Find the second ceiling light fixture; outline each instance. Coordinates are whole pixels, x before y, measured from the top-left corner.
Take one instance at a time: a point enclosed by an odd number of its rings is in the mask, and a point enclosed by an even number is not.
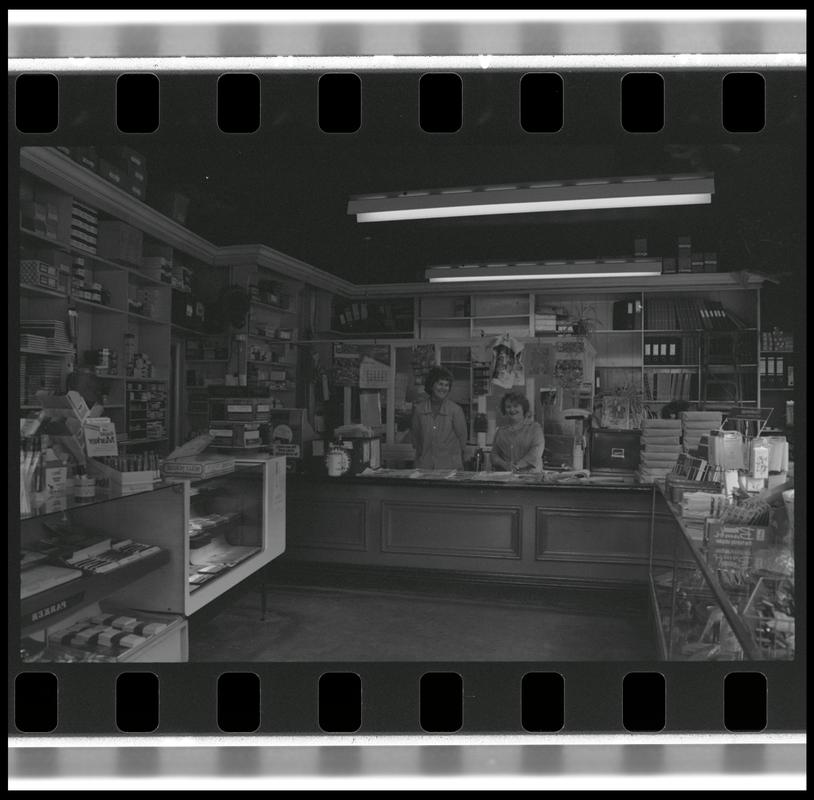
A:
[[[374,194],[354,196],[349,199],[347,213],[356,215],[357,222],[377,222],[470,216],[579,210],[709,204],[714,192],[714,177],[710,174],[685,174],[662,176],[648,176],[456,188],[402,192],[394,194]]]

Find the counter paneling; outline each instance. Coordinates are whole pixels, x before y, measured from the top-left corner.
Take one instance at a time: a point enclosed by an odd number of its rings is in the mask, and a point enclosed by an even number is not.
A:
[[[338,478],[290,476],[288,483],[287,548],[280,565],[302,562],[445,571],[472,575],[479,579],[547,585],[616,586],[623,588],[647,584],[653,487],[649,486],[501,483],[484,481],[349,477]],[[662,498],[656,497],[656,544],[656,557],[671,555],[670,516]]]
[[[521,559],[521,538],[522,508],[505,506],[395,503],[383,501],[382,506],[381,548],[383,552],[436,556],[448,555],[453,556]]]
[[[293,525],[297,532],[296,548],[323,548],[328,549],[365,551],[367,547],[367,523],[366,519],[367,503],[364,499],[346,500],[334,498],[322,499],[316,494],[308,499],[301,494],[297,495],[298,502],[291,502],[290,494],[287,509],[287,525]],[[291,547],[290,541],[287,546],[288,551]]]

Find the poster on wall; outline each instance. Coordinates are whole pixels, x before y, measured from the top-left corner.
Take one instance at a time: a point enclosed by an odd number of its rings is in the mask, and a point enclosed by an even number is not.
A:
[[[508,334],[504,334],[492,343],[492,383],[504,389],[510,389],[515,386],[523,386],[525,382],[523,359],[524,345]]]
[[[411,359],[411,363],[413,374],[414,384],[423,390],[423,386],[430,369],[435,363],[435,346],[431,344],[429,345],[417,345],[412,348]]]

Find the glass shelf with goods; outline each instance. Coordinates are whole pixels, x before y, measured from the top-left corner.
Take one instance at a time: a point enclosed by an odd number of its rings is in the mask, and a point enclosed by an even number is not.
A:
[[[186,622],[182,606],[173,601],[174,564],[182,543],[183,507],[172,486],[159,484],[153,491],[123,497],[99,488],[95,498],[81,503],[67,497],[58,510],[28,516],[20,523],[21,569],[20,632],[20,655],[24,662],[83,661],[184,661],[187,649]],[[93,553],[93,562],[83,557],[90,549]]]

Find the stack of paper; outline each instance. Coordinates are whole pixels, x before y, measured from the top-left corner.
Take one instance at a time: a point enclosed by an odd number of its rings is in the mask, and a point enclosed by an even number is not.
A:
[[[700,444],[702,436],[708,436],[711,430],[716,430],[720,428],[722,423],[722,413],[718,411],[685,411],[681,413],[683,451],[688,452],[696,450]]]
[[[659,478],[663,478],[673,470],[678,456],[681,452],[680,438],[681,434],[681,420],[661,419],[646,419],[642,421],[641,454],[638,476],[640,481],[650,483]]]

